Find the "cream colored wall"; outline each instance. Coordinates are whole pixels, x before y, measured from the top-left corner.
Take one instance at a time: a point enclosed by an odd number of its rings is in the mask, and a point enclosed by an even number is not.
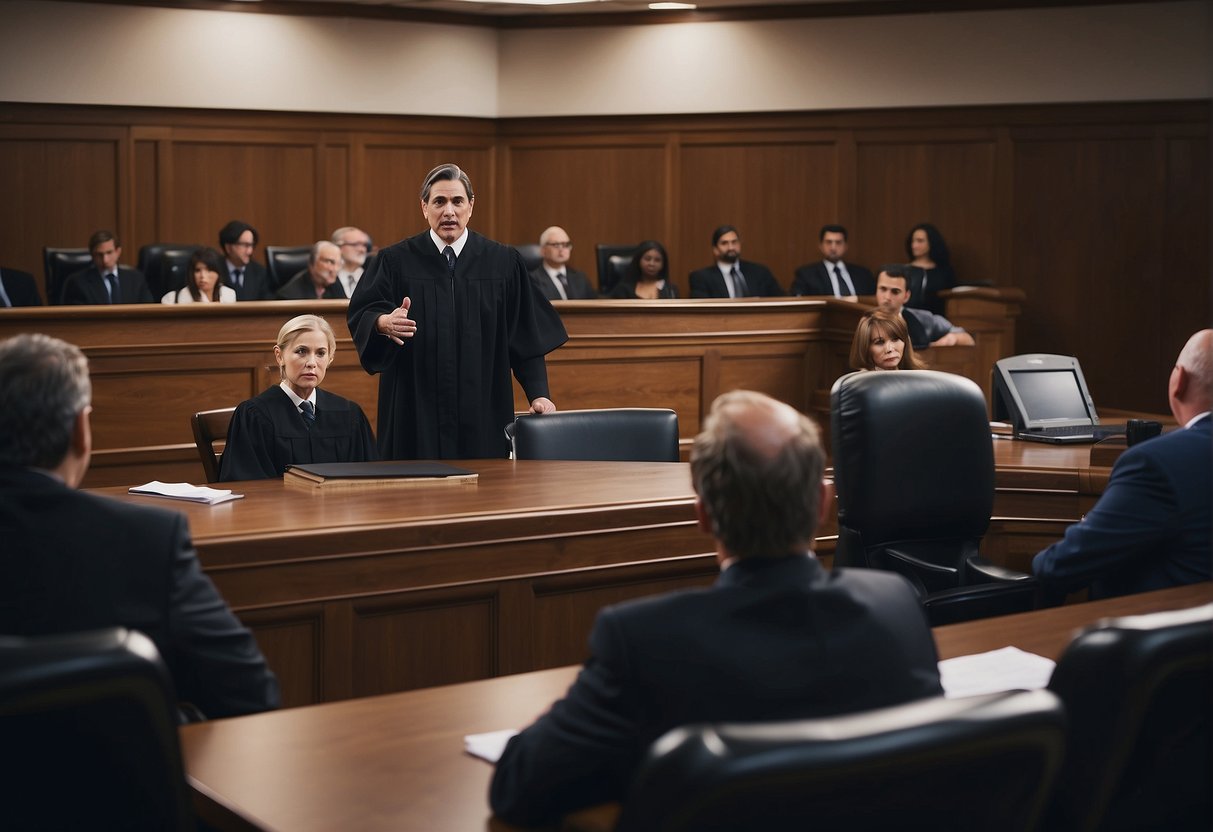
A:
[[[0,101],[502,117],[613,114],[695,113],[1077,101],[1112,101],[1208,98],[1213,94],[1213,3],[1194,1],[1011,11],[774,21],[512,30],[353,19],[13,0],[0,4],[5,39],[0,49]]]

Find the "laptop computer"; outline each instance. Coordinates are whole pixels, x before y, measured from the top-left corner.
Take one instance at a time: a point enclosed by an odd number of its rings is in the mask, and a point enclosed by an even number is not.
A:
[[[993,418],[1011,422],[1015,437],[1024,440],[1062,444],[1077,443],[1093,443],[1116,433],[1123,433],[1124,425],[1102,427],[1077,358],[1050,354],[1026,354],[998,360],[993,370]]]

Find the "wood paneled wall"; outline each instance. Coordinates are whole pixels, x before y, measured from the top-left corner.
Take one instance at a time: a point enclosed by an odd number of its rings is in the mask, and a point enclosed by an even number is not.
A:
[[[671,252],[671,275],[685,294],[687,271],[710,263],[710,229],[728,222],[742,229],[745,257],[766,263],[787,286],[795,267],[816,258],[817,228],[835,220],[850,228],[852,260],[872,266],[904,259],[904,237],[913,223],[932,220],[948,238],[959,278],[1024,289],[1027,299],[1019,330],[1018,349],[1073,354],[1081,359],[1098,406],[1164,412],[1166,373],[1184,339],[1210,319],[1210,106],[1204,101],[739,115],[498,120],[259,113],[2,104],[0,112],[0,262],[40,275],[42,245],[81,245],[95,228],[115,227],[124,241],[129,263],[146,242],[214,242],[218,227],[237,216],[258,227],[263,245],[307,244],[345,223],[362,226],[381,244],[422,229],[415,192],[425,171],[439,161],[456,160],[470,172],[478,192],[473,227],[507,242],[532,242],[546,225],[562,224],[575,240],[574,263],[593,273],[593,244],[661,239]]]

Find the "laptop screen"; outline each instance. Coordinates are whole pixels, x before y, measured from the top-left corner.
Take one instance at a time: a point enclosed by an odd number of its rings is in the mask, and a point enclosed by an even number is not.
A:
[[[1016,431],[1046,430],[1050,428],[1069,428],[1082,425],[1099,425],[1099,419],[1077,358],[1050,354],[1026,354],[1001,359],[995,363],[992,374],[992,418],[1011,421]]]
[[[1012,370],[1011,377],[1024,407],[1025,413],[1029,422],[1056,422],[1088,419],[1090,415],[1076,376],[1070,370]]]

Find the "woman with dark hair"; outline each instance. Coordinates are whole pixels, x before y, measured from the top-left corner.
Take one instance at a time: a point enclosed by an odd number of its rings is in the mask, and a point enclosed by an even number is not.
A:
[[[620,299],[658,299],[677,298],[677,290],[668,280],[669,259],[663,244],[654,240],[646,240],[639,244],[624,276],[611,292],[609,297]]]
[[[915,355],[908,333],[907,325],[901,316],[890,316],[880,312],[872,312],[862,318],[857,327],[853,338],[850,355],[850,365],[857,370],[896,370],[923,369],[926,365]]]
[[[177,291],[170,291],[163,296],[161,302],[165,304],[204,302],[236,302],[237,298],[235,290],[225,285],[220,275],[226,273],[222,255],[212,248],[200,248],[191,256],[187,270],[186,286]]]
[[[956,278],[951,264],[949,248],[937,228],[929,223],[919,223],[912,228],[907,236],[905,246],[908,259],[907,287],[910,293],[908,306],[927,309],[937,314],[943,314],[944,304],[938,296],[939,291],[952,288],[956,285]]]

